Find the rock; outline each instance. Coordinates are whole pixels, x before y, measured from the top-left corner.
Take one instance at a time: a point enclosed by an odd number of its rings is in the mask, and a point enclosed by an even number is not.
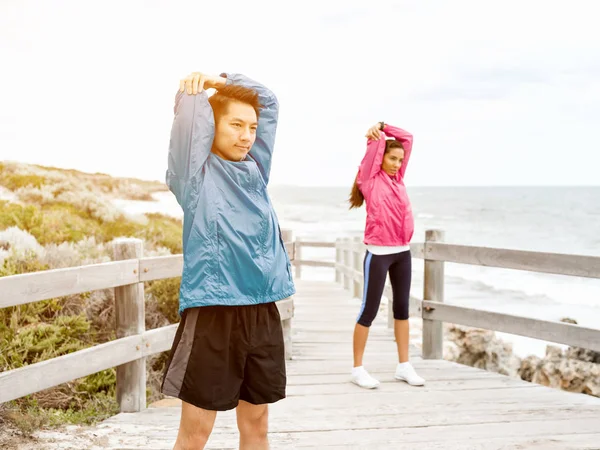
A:
[[[561,322],[573,324],[577,324],[577,322],[576,320],[571,318],[566,317],[559,320],[561,321]]]
[[[600,364],[569,358],[560,348],[553,346],[548,346],[545,358],[541,360],[533,372],[531,380],[532,382],[551,387],[558,388],[571,392],[582,393],[595,396],[600,398]]]
[[[518,373],[521,379],[531,382],[536,374],[540,368],[542,364],[542,359],[536,356],[532,355],[523,359],[519,368]]]
[[[449,340],[454,343],[456,347],[447,358],[459,363],[511,376],[518,376],[518,372],[520,365],[520,359],[512,354],[512,345],[496,338],[493,331],[460,326],[456,325],[448,325],[447,332]]]
[[[571,347],[566,350],[565,356],[570,359],[574,359],[586,362],[592,362],[590,363],[600,364],[600,352],[595,351],[593,350],[585,349],[577,347]]]
[[[587,362],[591,362],[593,363],[600,364],[600,352],[588,349],[577,347],[570,347],[566,353],[566,357],[571,359],[575,359]],[[566,317],[559,321],[563,322],[577,325],[577,320]]]
[[[444,340],[443,345],[443,351],[444,359],[451,361],[457,361],[460,355],[461,351],[459,347],[453,341]]]
[[[559,347],[548,345],[543,359],[532,355],[521,360],[512,353],[512,346],[496,338],[495,333],[491,331],[454,325],[447,325],[446,332],[449,341],[445,343],[444,350],[445,359],[478,368],[520,378],[527,381],[558,389],[600,397],[600,355],[594,351],[573,347],[564,351]]]

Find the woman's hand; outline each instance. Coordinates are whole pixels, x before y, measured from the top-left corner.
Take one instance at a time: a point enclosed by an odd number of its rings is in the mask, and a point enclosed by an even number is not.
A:
[[[195,95],[199,92],[201,92],[205,89],[213,88],[218,89],[224,87],[226,83],[226,78],[219,76],[210,75],[199,72],[193,72],[186,77],[180,80],[180,92],[188,92],[186,93]]]
[[[377,123],[377,124],[371,127],[367,132],[365,136],[369,139],[374,140],[378,140],[381,138],[380,127],[380,123]]]

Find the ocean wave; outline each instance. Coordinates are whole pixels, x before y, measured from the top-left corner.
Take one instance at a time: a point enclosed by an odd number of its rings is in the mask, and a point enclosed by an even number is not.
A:
[[[446,276],[478,292],[487,292],[522,300],[532,305],[541,304],[547,305],[551,303],[575,306],[588,306],[597,307],[600,311],[600,280],[587,279],[578,277],[570,277],[548,274],[502,269],[450,264],[446,264]]]

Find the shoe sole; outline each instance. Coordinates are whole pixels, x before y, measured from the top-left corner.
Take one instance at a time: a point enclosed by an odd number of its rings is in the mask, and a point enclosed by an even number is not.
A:
[[[353,384],[357,385],[357,386],[362,388],[365,389],[374,389],[379,387],[379,383],[373,386],[366,386],[358,384],[356,381],[352,380],[351,380]]]
[[[395,376],[394,378],[399,381],[403,381],[412,386],[423,386],[425,385],[424,381],[423,383],[412,383],[404,378]]]

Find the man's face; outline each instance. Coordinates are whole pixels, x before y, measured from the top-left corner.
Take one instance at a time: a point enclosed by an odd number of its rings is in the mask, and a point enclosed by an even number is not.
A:
[[[226,113],[221,116],[217,121],[215,125],[215,137],[213,143],[212,151],[219,156],[224,159],[232,161],[240,161],[244,159],[251,148],[256,138],[257,122],[257,116],[255,111],[252,106],[241,102],[231,101],[228,106]]]

